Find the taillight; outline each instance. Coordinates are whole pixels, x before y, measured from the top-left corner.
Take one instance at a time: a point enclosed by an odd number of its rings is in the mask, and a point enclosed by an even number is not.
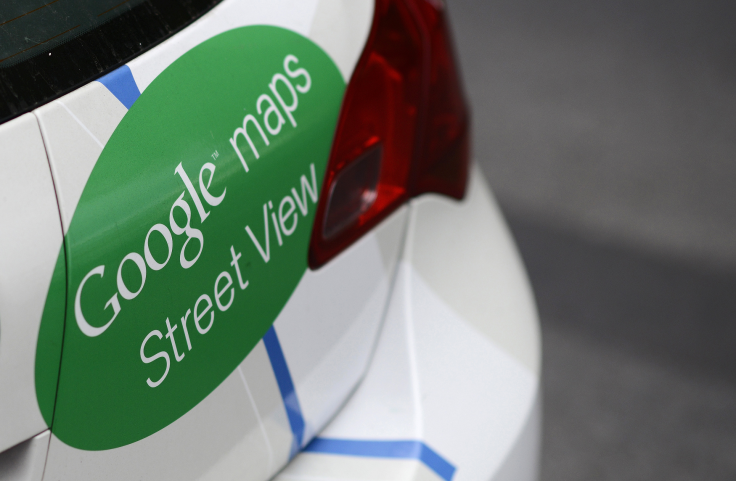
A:
[[[367,44],[346,91],[318,207],[309,253],[309,266],[314,269],[324,264],[378,223],[412,196],[433,191],[460,199],[464,196],[468,169],[468,114],[455,61],[443,3],[437,0],[377,0],[372,28]]]

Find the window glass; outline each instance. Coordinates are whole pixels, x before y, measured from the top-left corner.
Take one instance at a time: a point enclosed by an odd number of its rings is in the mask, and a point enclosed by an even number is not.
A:
[[[82,34],[140,4],[142,0],[6,0],[0,3],[0,68],[6,67],[42,52]]]
[[[182,29],[211,9],[219,0],[0,0],[0,123],[16,117],[98,78],[151,48]]]

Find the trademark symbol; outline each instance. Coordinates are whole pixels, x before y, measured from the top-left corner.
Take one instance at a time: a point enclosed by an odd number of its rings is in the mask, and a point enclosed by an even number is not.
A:
[[[214,161],[215,160],[219,157],[219,154],[217,150],[212,154],[211,155]]]

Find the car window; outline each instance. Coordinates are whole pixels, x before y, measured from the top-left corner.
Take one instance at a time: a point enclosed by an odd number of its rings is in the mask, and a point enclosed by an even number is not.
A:
[[[39,54],[44,48],[48,49],[80,35],[130,10],[143,0],[60,0],[22,0],[0,4],[0,65],[4,67]]]
[[[219,0],[6,0],[0,3],[0,123],[13,118],[100,76],[162,41],[190,23],[214,6]]]

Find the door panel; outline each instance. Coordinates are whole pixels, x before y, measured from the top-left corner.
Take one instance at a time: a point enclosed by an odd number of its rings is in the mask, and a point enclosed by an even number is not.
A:
[[[27,114],[0,126],[0,261],[0,452],[47,429],[50,418],[44,419],[39,408],[39,402],[49,406],[53,410],[60,353],[64,311],[65,280],[63,256],[58,267],[55,288],[50,291],[49,286],[59,255],[62,239],[59,216],[53,184],[39,127],[34,114]],[[39,330],[42,314],[46,316],[48,325],[46,335],[39,339]],[[36,370],[36,356],[43,358],[46,369]]]

